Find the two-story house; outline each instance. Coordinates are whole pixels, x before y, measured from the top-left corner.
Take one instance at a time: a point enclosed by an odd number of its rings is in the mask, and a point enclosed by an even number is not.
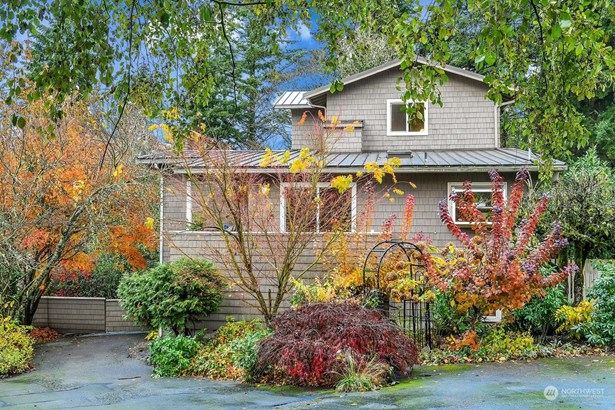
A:
[[[430,237],[437,246],[454,239],[439,219],[438,204],[466,180],[472,180],[475,192],[485,192],[477,196],[485,208],[489,208],[490,190],[488,171],[494,168],[504,176],[509,187],[516,173],[522,166],[537,172],[536,156],[527,151],[500,147],[500,107],[485,98],[488,88],[481,75],[451,66],[444,67],[449,80],[441,88],[442,106],[419,101],[415,102],[416,112],[422,113],[409,118],[404,110],[397,83],[401,73],[398,62],[394,61],[343,79],[344,87],[342,92],[329,93],[329,85],[309,91],[287,91],[275,101],[275,108],[290,110],[292,115],[292,156],[301,148],[312,146],[310,121],[301,121],[307,112],[318,119],[318,110],[328,118],[339,118],[338,128],[353,124],[352,131],[335,140],[329,148],[327,171],[333,174],[348,174],[363,170],[366,163],[374,161],[380,164],[392,157],[400,158],[401,164],[395,172],[399,180],[413,182],[417,187],[410,192],[415,196],[413,232],[421,232]],[[185,177],[185,171],[167,158],[153,156],[141,159],[142,162],[170,167],[171,172],[164,178],[161,205],[161,261],[172,261],[184,255],[201,256],[204,248],[220,246],[215,233],[189,229],[194,220],[189,183],[184,193],[169,189],[172,184]],[[212,316],[208,327],[215,327],[229,315],[246,318],[255,317],[256,311],[243,303],[243,298],[231,291],[220,313]],[[391,213],[402,214],[404,201],[391,202],[384,201],[376,208],[374,226],[380,226]],[[237,165],[259,172],[259,162],[264,153],[256,151],[236,152]],[[280,212],[276,213],[281,234],[285,231],[283,195],[279,195]],[[356,202],[362,198],[354,198],[344,211],[356,218]],[[565,164],[555,160],[554,167],[555,172],[565,170]],[[196,169],[203,163],[196,160],[192,166]],[[456,219],[454,204],[450,204],[452,214]]]

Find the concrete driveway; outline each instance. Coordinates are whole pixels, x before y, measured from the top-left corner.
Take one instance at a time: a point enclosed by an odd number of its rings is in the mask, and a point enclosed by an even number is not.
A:
[[[87,408],[91,407],[160,409],[179,408],[224,409],[280,408],[287,409],[344,409],[471,408],[484,409],[557,408],[615,408],[615,357],[611,356],[538,361],[530,363],[488,364],[477,366],[426,367],[416,370],[412,380],[376,392],[342,395],[329,391],[314,391],[295,389],[267,389],[230,382],[216,382],[191,378],[151,379],[151,368],[141,361],[128,357],[128,348],[142,340],[143,335],[111,335],[107,336],[70,338],[37,347],[34,371],[20,376],[0,381],[0,408]]]

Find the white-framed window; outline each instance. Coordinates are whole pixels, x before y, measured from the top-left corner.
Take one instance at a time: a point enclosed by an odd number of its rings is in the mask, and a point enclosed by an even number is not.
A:
[[[206,186],[195,186],[195,182],[189,178],[186,181],[186,218],[185,231],[189,231],[202,233],[213,232],[218,232],[218,228],[216,222],[207,217],[207,216],[199,204],[204,200]],[[233,219],[231,215],[227,208],[220,204],[220,212],[225,212],[221,217],[223,222],[223,226],[226,231],[232,232],[236,232],[236,228],[233,223]],[[248,195],[240,197],[239,201],[243,202],[243,207],[247,207],[248,199]],[[198,175],[194,178],[198,182]]]
[[[492,186],[491,182],[472,182],[472,189],[478,209],[484,214],[489,215],[493,209],[492,202]],[[463,192],[463,183],[459,182],[448,183],[448,194],[449,198],[448,201],[449,213],[456,224],[462,226],[470,226],[470,221],[465,221],[459,216],[455,202],[450,199],[450,194],[457,192]],[[503,190],[504,198],[507,198],[507,187],[506,183],[503,183]]]
[[[308,228],[318,232],[329,232],[333,230],[333,226],[339,223],[345,225],[344,231],[351,232],[356,229],[356,216],[357,208],[356,201],[357,191],[356,184],[352,183],[351,187],[341,194],[328,183],[318,183],[316,195],[319,199],[315,210],[311,207],[313,221],[307,224]],[[280,232],[288,232],[291,216],[295,212],[301,212],[313,198],[309,198],[312,188],[309,183],[282,183],[280,191]],[[305,190],[305,195],[299,191]]]
[[[415,109],[415,113],[410,117],[404,109],[405,103],[400,99],[387,99],[387,136],[394,136],[428,135],[428,106],[427,102],[408,102],[407,105],[414,105]]]

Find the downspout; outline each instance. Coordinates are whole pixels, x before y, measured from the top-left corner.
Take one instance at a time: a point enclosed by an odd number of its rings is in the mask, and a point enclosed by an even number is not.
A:
[[[324,114],[326,118],[326,112],[327,108],[325,106],[321,106],[313,104],[308,100],[308,105],[313,108],[321,108],[324,110]]]
[[[164,178],[161,172],[160,179],[160,191],[159,198],[160,196],[159,219],[159,262],[161,265],[164,261],[163,256],[163,248],[164,244],[163,239],[163,229],[164,207]]]
[[[323,114],[326,119],[327,113],[327,109],[325,106],[321,106],[317,105],[311,103],[309,99],[307,101],[309,106],[313,108],[320,108],[324,110]],[[328,149],[326,142],[325,144],[323,144],[323,145],[325,149]]]

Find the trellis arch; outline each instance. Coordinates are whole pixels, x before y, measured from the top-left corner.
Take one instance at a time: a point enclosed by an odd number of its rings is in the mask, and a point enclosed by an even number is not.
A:
[[[423,274],[424,264],[416,262],[417,258],[411,256],[416,252],[423,256],[423,251],[415,244],[407,241],[389,240],[383,240],[372,247],[366,256],[363,265],[362,275],[364,296],[366,297],[374,288],[381,292],[381,284],[380,277],[382,267],[387,257],[397,250],[401,251],[407,260],[410,277],[415,280],[420,280],[419,275]],[[416,290],[412,291],[414,297],[407,299],[402,299],[395,308],[398,312],[394,317],[414,341],[419,348],[432,346],[431,337],[431,325],[430,302],[420,302],[419,298],[427,290],[421,286]],[[395,307],[386,299],[387,305],[384,310],[391,318],[389,307]],[[375,267],[370,267],[370,260],[375,257],[379,257]]]

